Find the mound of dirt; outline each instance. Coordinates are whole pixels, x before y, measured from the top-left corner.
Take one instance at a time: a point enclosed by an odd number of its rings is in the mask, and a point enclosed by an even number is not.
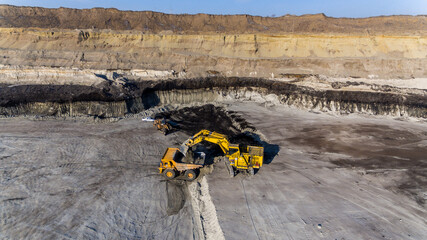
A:
[[[243,126],[247,126],[252,129],[256,129],[243,119],[233,115],[232,117],[224,108],[215,106],[211,104],[207,104],[199,107],[186,107],[173,111],[161,113],[162,116],[174,123],[175,127],[183,131],[189,135],[193,135],[201,130],[206,129],[228,135],[229,136],[235,136],[239,134],[243,128]]]
[[[175,131],[181,131],[190,136],[192,136],[201,130],[205,129],[223,134],[225,134],[230,142],[236,144],[256,146],[260,146],[264,147],[264,163],[269,164],[279,151],[279,147],[275,144],[271,144],[266,141],[258,134],[257,129],[242,116],[236,112],[227,110],[222,107],[216,106],[212,104],[207,104],[202,106],[188,107],[178,109],[173,111],[165,112],[158,114],[167,119],[174,127]],[[205,163],[209,165],[213,163],[215,157],[222,156],[224,155],[218,145],[206,142],[203,142],[195,147],[194,151],[206,152],[207,156]]]

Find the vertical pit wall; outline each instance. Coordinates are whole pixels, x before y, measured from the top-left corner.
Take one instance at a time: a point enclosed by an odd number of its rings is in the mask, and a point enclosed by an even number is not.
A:
[[[427,76],[426,68],[427,62],[427,36],[421,32],[408,35],[396,33],[383,34],[351,33],[276,33],[208,33],[188,34],[160,33],[156,34],[133,31],[118,31],[91,29],[76,29],[4,28],[0,27],[0,64],[7,66],[31,66],[60,68],[61,67],[98,70],[107,69],[123,70],[128,69],[152,69],[158,71],[172,71],[177,75],[189,78],[202,77],[218,74],[228,77],[279,77],[286,73],[303,74],[319,74],[336,77],[371,77],[388,79],[395,78],[421,78]]]
[[[408,94],[390,91],[351,91],[338,89],[334,90],[319,90],[286,82],[275,81],[267,79],[249,78],[232,78],[214,77],[212,78],[186,79],[155,81],[147,81],[131,83],[127,85],[111,85],[107,84],[98,88],[89,87],[83,88],[70,86],[66,88],[43,85],[22,90],[23,86],[10,86],[1,88],[2,97],[0,105],[0,115],[5,116],[33,115],[66,117],[83,116],[89,116],[102,118],[123,117],[129,114],[135,114],[156,106],[191,104],[198,104],[239,101],[250,101],[280,105],[286,105],[309,110],[332,112],[340,114],[361,113],[402,117],[427,118],[427,95]],[[37,94],[32,93],[33,89]]]

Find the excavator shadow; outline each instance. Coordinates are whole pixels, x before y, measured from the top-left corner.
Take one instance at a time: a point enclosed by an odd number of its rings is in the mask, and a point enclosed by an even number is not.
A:
[[[265,142],[261,145],[264,147],[264,164],[270,164],[279,152],[280,151],[280,147],[279,146],[275,144],[270,144]]]

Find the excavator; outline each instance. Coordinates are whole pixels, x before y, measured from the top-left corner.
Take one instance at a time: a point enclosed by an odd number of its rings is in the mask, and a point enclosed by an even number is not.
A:
[[[161,161],[159,169],[160,173],[164,173],[167,179],[172,179],[179,174],[184,174],[186,176],[186,180],[194,180],[196,176],[196,171],[204,165],[181,163],[177,160],[182,159],[188,151],[188,149],[203,141],[211,142],[218,145],[225,155],[226,163],[227,168],[231,177],[235,175],[237,171],[247,171],[250,175],[254,175],[254,169],[259,169],[263,163],[264,148],[256,146],[249,146],[241,144],[231,144],[226,135],[206,130],[202,130],[188,139],[182,144],[180,148],[168,148],[165,153]]]

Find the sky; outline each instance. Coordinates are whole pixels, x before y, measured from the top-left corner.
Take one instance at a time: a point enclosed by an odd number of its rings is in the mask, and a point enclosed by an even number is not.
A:
[[[36,6],[52,8],[64,7],[75,8],[94,8],[92,7],[116,8],[122,10],[131,10],[138,11],[145,10],[178,14],[184,13],[193,14],[201,13],[216,14],[246,14],[264,16],[280,16],[288,14],[298,15],[322,13],[332,17],[364,17],[386,15],[427,15],[427,0],[216,0],[212,1],[202,0],[38,0],[0,0],[0,4],[7,4],[21,6]]]

